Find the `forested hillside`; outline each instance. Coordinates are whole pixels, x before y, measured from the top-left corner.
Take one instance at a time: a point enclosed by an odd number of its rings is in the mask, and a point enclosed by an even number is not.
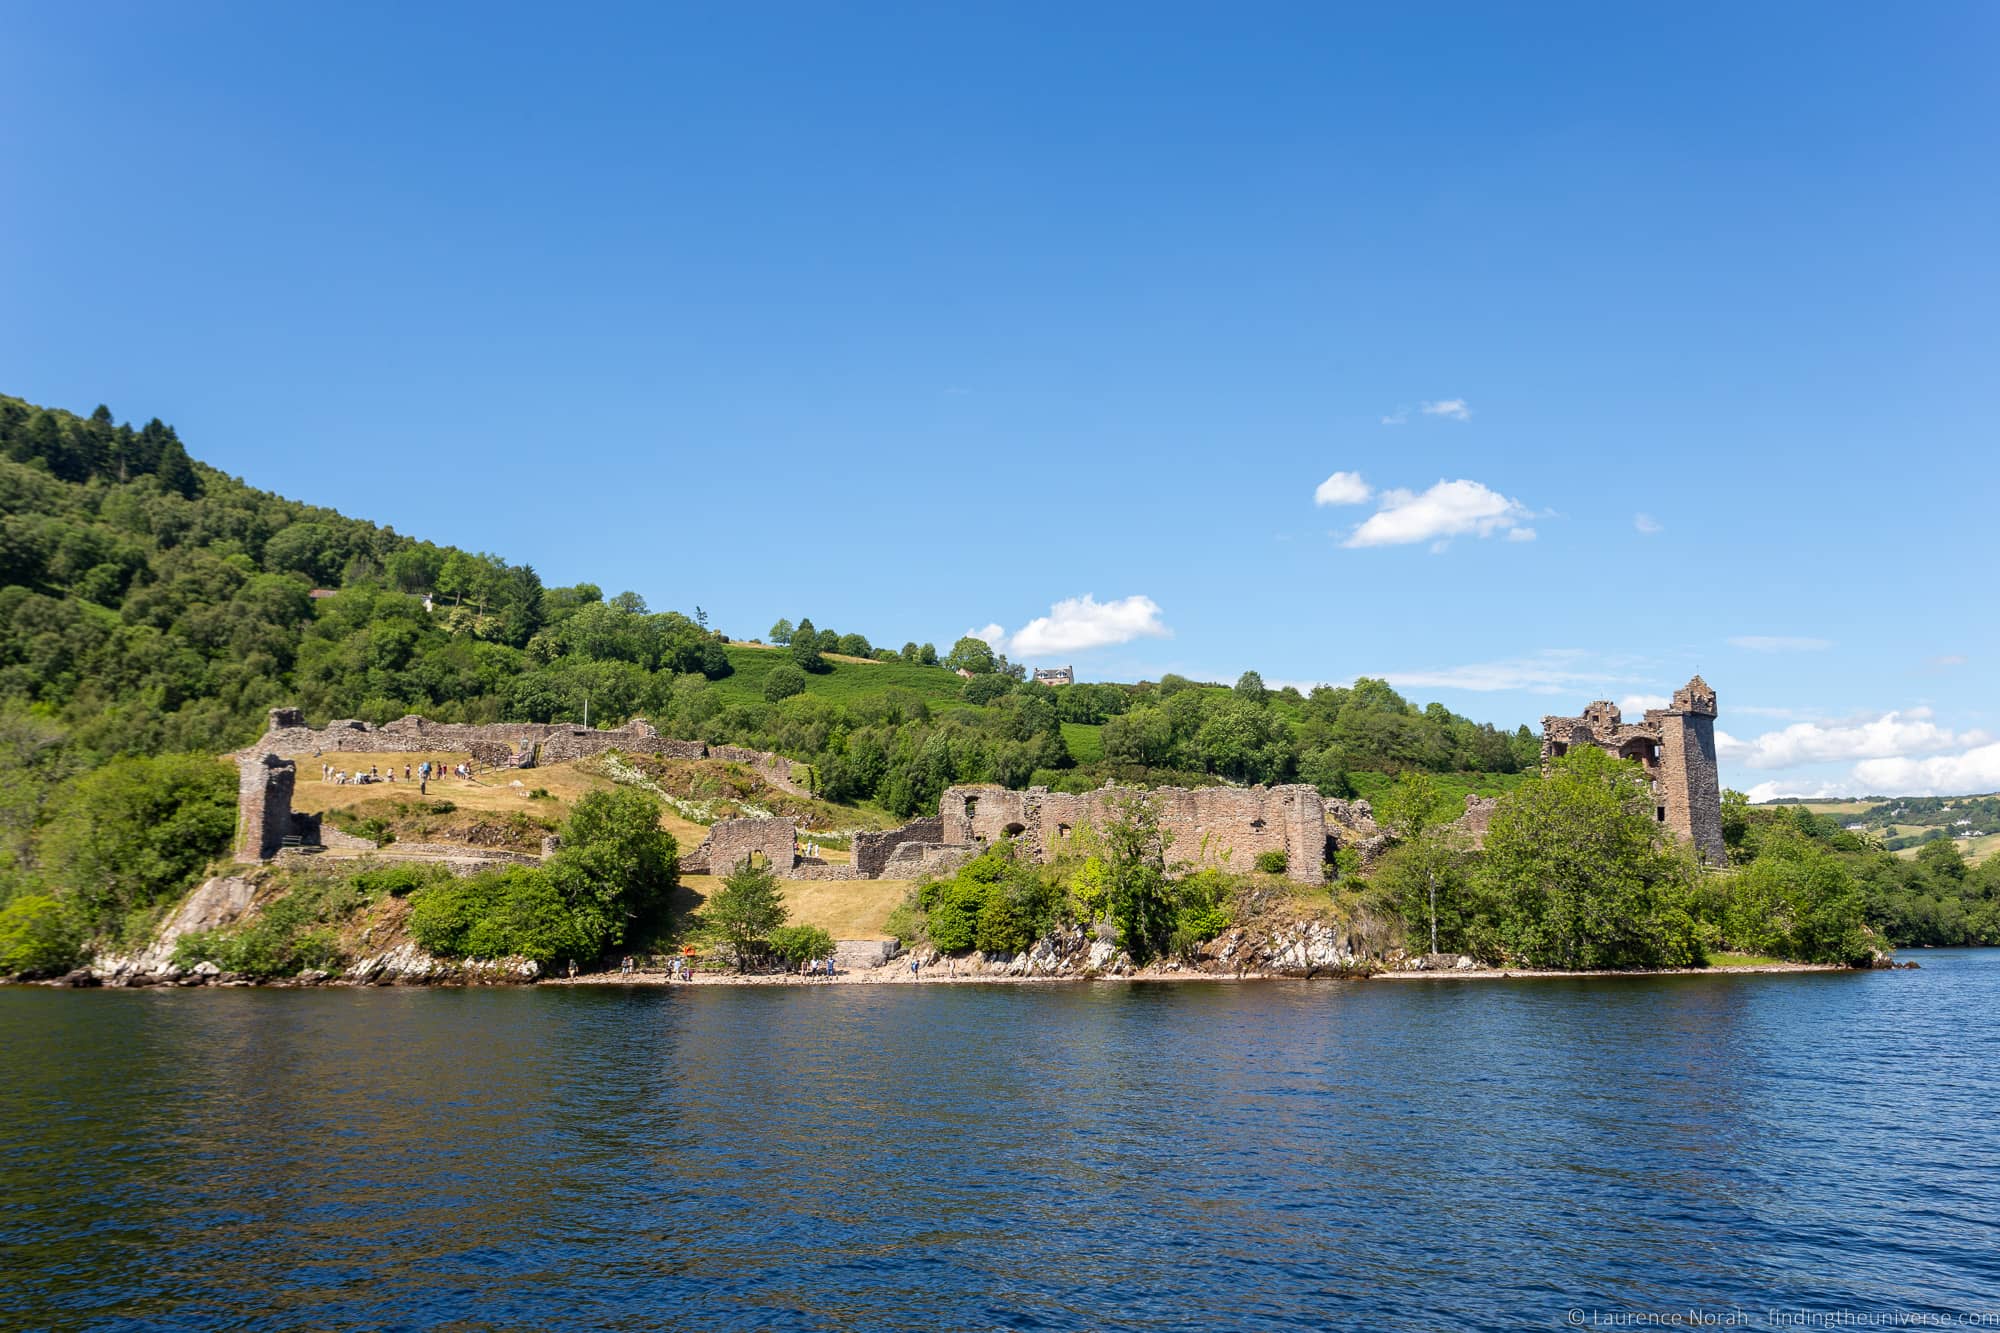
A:
[[[227,749],[250,740],[270,704],[296,702],[316,717],[353,716],[380,722],[414,711],[443,720],[577,720],[610,723],[641,713],[672,733],[765,745],[817,762],[836,799],[882,799],[899,813],[924,806],[947,781],[994,780],[1014,786],[1073,767],[1063,725],[1104,728],[1100,738],[1070,731],[1120,773],[1245,781],[1302,779],[1344,791],[1350,770],[1517,771],[1532,755],[1532,741],[1458,718],[1437,705],[1420,712],[1378,681],[1341,689],[1267,691],[1251,676],[1230,690],[1183,681],[1046,688],[1018,683],[1018,670],[970,639],[942,658],[929,644],[877,651],[861,634],[782,624],[786,653],[730,646],[695,617],[650,611],[635,593],[606,598],[596,586],[544,587],[533,568],[416,539],[373,524],[269,494],[193,461],[172,428],[156,420],[134,430],[101,407],[87,419],[0,397],[0,700],[32,708],[90,763],[116,755]],[[965,683],[951,669],[964,664],[984,678]],[[834,660],[833,654],[890,660],[876,665]]]

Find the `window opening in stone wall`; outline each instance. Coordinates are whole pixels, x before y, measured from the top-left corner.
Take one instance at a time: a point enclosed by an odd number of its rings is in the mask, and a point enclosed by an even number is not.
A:
[[[1263,830],[1266,826],[1266,822],[1261,818],[1254,818],[1250,823],[1251,830]]]
[[[1010,837],[1018,836],[1026,831],[1024,825],[1018,822],[1010,822],[1004,826],[1003,833]]]
[[[1058,824],[1058,835],[1059,839],[1068,839],[1071,835],[1071,827],[1065,823],[1063,824]]]
[[[1656,809],[1656,820],[1663,823],[1666,818],[1666,807],[1659,805]]]

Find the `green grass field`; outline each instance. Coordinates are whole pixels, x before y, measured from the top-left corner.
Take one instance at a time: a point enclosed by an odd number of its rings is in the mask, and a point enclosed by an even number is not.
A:
[[[890,690],[905,690],[924,699],[934,711],[964,705],[959,693],[964,682],[944,667],[902,663],[861,662],[855,659],[828,658],[829,672],[807,675],[806,693],[844,704],[878,696]],[[762,703],[765,678],[771,670],[792,660],[789,650],[730,644],[724,648],[733,669],[732,674],[710,684],[711,691],[726,703]]]
[[[1072,757],[1080,764],[1091,764],[1099,761],[1103,758],[1102,726],[1098,724],[1086,724],[1063,722],[1061,726],[1064,741]]]

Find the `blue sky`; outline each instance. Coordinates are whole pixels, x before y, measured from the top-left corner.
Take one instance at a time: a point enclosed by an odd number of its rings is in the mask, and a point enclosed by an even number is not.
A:
[[[1414,697],[1507,725],[1668,692],[1698,668],[1721,694],[1725,780],[1756,792],[2000,789],[1993,550],[1999,102],[1991,72],[2000,14],[1992,5],[1524,6],[803,6],[463,7],[0,4],[9,72],[0,82],[0,388],[42,402],[174,421],[197,456],[276,491],[688,610],[742,637],[799,614],[894,645],[987,628],[1019,657],[1100,678],[1260,672],[1300,684],[1385,673]]]

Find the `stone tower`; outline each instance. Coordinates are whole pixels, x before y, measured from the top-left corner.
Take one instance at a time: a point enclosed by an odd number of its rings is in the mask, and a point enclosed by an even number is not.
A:
[[[1661,733],[1660,761],[1656,784],[1665,822],[1690,840],[1705,863],[1718,866],[1726,863],[1720,816],[1720,787],[1714,736],[1717,702],[1715,691],[1698,675],[1674,694],[1671,709],[1647,711],[1648,721],[1659,720]]]
[[[292,800],[297,769],[292,762],[269,754],[245,755],[239,759],[239,818],[237,854],[243,860],[269,860],[282,848],[284,839],[292,832]]]
[[[1625,724],[1618,706],[1608,701],[1592,702],[1579,717],[1546,716],[1543,720],[1543,765],[1547,765],[1579,744],[1594,746],[1618,758],[1638,762],[1653,786],[1656,820],[1692,844],[1704,862],[1717,867],[1726,863],[1720,816],[1720,791],[1714,736],[1717,701],[1713,690],[1698,675],[1674,694],[1671,708],[1647,709],[1641,722]]]

